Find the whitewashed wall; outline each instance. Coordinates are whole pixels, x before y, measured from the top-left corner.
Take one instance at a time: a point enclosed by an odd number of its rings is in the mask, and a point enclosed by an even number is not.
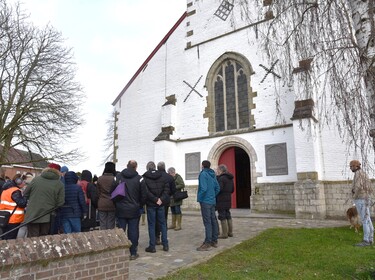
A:
[[[232,30],[231,22],[235,22],[236,27],[248,24],[237,17],[225,23],[213,15],[221,1],[214,0],[192,1],[188,12],[195,10],[197,12],[184,20],[155,55],[122,96],[115,106],[119,113],[117,146],[118,169],[124,168],[129,159],[136,159],[139,164],[138,173],[142,174],[148,161],[164,161],[167,167],[174,166],[179,174],[185,179],[185,153],[201,152],[201,160],[206,159],[213,145],[225,137],[208,138],[208,119],[203,117],[207,103],[207,91],[204,85],[210,68],[217,59],[226,52],[238,53],[248,58],[255,73],[251,77],[251,88],[258,95],[254,99],[256,107],[253,111],[256,129],[262,129],[284,124],[293,124],[294,126],[264,130],[236,135],[251,144],[257,155],[255,166],[258,175],[256,183],[289,183],[297,181],[297,172],[318,172],[320,180],[332,181],[350,178],[347,168],[348,164],[348,155],[345,148],[345,143],[340,139],[335,127],[326,127],[321,131],[315,127],[311,127],[311,135],[307,132],[306,122],[302,120],[302,129],[299,121],[291,121],[294,108],[294,95],[290,88],[285,85],[271,74],[261,83],[266,71],[258,65],[270,66],[257,43],[254,28],[248,28],[186,50],[187,41],[194,45]],[[277,176],[266,176],[265,145],[287,142],[288,167],[289,175]],[[161,131],[161,126],[173,125],[175,130],[170,139],[175,141],[153,141]],[[176,105],[170,112],[161,106],[166,102],[165,97],[175,94],[177,99]],[[276,86],[281,94],[281,106],[283,118],[277,116],[275,110],[275,92]],[[203,97],[193,92],[187,100],[183,102],[191,89],[183,81],[193,86],[202,75],[202,78],[195,88]],[[186,184],[197,185],[197,180],[187,180]],[[193,36],[187,36],[188,31],[193,31]]]

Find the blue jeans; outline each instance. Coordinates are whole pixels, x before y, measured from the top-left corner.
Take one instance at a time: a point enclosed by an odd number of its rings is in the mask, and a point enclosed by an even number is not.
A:
[[[64,233],[72,233],[81,232],[81,219],[79,218],[62,218],[61,220],[64,231]]]
[[[362,222],[363,226],[363,240],[369,242],[373,242],[374,240],[374,228],[371,220],[370,213],[370,203],[368,200],[362,199],[355,199],[354,202],[356,206],[357,210]]]
[[[126,233],[126,229],[128,225],[127,234],[128,238],[131,242],[132,244],[130,248],[130,253],[131,255],[135,255],[137,254],[137,250],[139,238],[139,224],[140,217],[130,219],[124,218],[118,218],[118,222],[121,229],[122,228]]]
[[[158,222],[160,226],[161,232],[161,237],[163,246],[168,246],[167,232],[167,228],[165,216],[165,207],[163,206],[157,207],[147,206],[147,217],[148,225],[149,241],[149,245],[151,248],[155,248],[156,242],[156,231],[155,233],[156,222]]]
[[[176,214],[181,214],[181,206],[179,205],[174,205],[176,206],[171,206],[171,210],[172,214],[178,215]]]
[[[208,243],[209,244],[213,242],[217,242],[219,229],[218,228],[218,224],[215,212],[215,205],[213,205],[201,202],[200,205],[201,209],[201,213],[205,230],[205,238],[204,243]]]

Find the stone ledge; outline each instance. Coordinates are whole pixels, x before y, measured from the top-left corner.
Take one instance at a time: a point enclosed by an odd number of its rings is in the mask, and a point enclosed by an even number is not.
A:
[[[31,262],[50,261],[54,259],[86,254],[118,248],[129,248],[131,244],[122,229],[117,228],[112,230],[98,230],[87,232],[69,234],[53,235],[31,238],[11,240],[0,240],[0,266],[3,270],[6,266],[18,265]]]

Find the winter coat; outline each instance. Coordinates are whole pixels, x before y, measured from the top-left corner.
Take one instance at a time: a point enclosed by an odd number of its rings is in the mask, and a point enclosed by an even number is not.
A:
[[[145,203],[146,197],[146,193],[142,191],[141,185],[141,181],[142,177],[138,173],[137,171],[131,168],[127,168],[123,170],[118,175],[116,181],[115,188],[120,182],[125,182],[126,185],[125,190],[125,196],[126,197],[115,203],[116,209],[116,217],[129,219],[136,218],[140,217],[140,210]]]
[[[368,199],[370,196],[372,192],[371,183],[367,175],[362,169],[357,169],[359,170],[355,171],[352,186],[352,191],[353,199]]]
[[[217,179],[220,187],[220,191],[216,198],[216,209],[219,210],[227,210],[231,208],[231,194],[233,193],[234,189],[234,184],[233,180],[234,176],[232,174],[228,173],[223,173],[216,177],[218,178]]]
[[[52,168],[46,168],[41,174],[41,175],[34,178],[31,182],[26,188],[24,193],[24,197],[28,199],[27,210],[25,216],[25,222],[28,222],[39,216],[48,212],[55,208],[59,207],[63,205],[65,201],[65,193],[64,186],[61,181],[59,171]],[[46,223],[50,222],[50,213],[32,222],[34,223]]]
[[[77,184],[78,178],[75,172],[69,171],[64,175],[65,181],[65,202],[64,207],[62,207],[60,212],[61,218],[82,218],[82,216],[86,215],[87,211],[87,206],[85,201],[85,197],[82,188]]]
[[[156,203],[159,197],[162,202],[162,206],[168,205],[170,201],[170,189],[169,185],[163,177],[161,172],[157,170],[149,170],[143,174],[143,179],[141,182],[142,186],[142,190],[146,192],[146,205],[152,207],[159,207]]]
[[[103,175],[98,178],[97,184],[98,196],[99,196],[98,203],[98,209],[99,211],[108,212],[114,212],[116,209],[114,204],[112,200],[111,199],[111,192],[113,183],[115,176],[111,173],[104,173]]]
[[[176,192],[182,191],[185,187],[185,184],[181,176],[177,173],[176,173],[174,177],[174,179],[176,187]],[[183,200],[182,200],[175,201],[171,195],[171,199],[170,206],[173,206],[182,205]]]
[[[199,183],[198,188],[197,198],[197,202],[202,203],[210,204],[211,205],[215,205],[216,203],[216,197],[220,190],[219,184],[218,184],[214,170],[213,170],[209,168],[204,168],[200,173],[198,179]]]

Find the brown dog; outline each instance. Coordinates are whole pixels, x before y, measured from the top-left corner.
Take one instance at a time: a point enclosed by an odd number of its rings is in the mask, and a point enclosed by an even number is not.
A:
[[[350,228],[354,227],[355,228],[355,232],[358,233],[358,229],[359,229],[361,225],[360,224],[360,218],[358,214],[358,212],[355,206],[352,206],[347,210],[346,215],[350,224]]]

